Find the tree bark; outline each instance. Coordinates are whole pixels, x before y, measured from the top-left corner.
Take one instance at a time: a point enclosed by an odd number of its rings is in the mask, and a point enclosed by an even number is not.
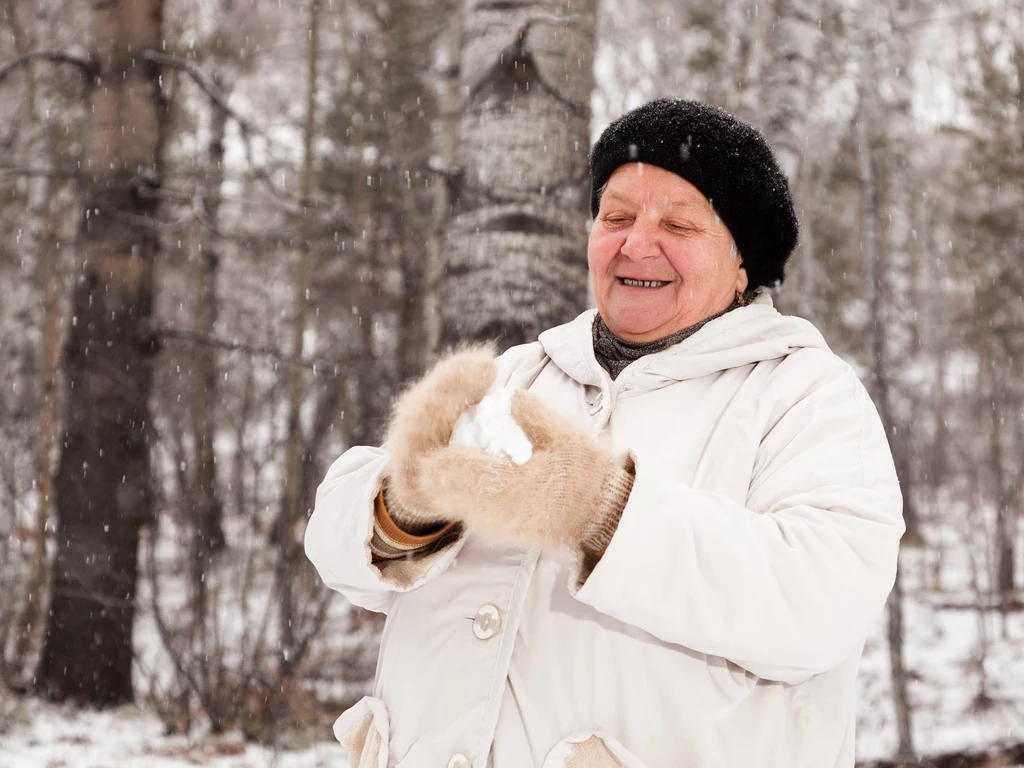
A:
[[[796,177],[804,148],[814,60],[818,42],[821,36],[818,26],[822,11],[821,0],[776,0],[776,18],[768,36],[768,58],[761,104],[766,118],[765,130],[776,154],[780,167],[793,184]]]
[[[589,207],[588,144],[596,16],[595,3],[582,3],[567,17],[564,2],[474,2],[466,5],[461,75],[463,102],[460,117],[455,201],[449,226],[447,274],[441,285],[442,344],[498,338],[505,347],[534,339],[544,329],[570,320],[586,307],[586,223]]]
[[[218,484],[214,443],[217,427],[217,406],[220,391],[216,348],[211,345],[196,345],[193,353],[195,370],[192,417],[195,446],[189,474],[182,473],[186,506],[183,512],[191,527],[191,545],[187,554],[191,595],[192,621],[190,625],[191,643],[206,674],[209,659],[206,654],[207,616],[210,604],[207,575],[216,555],[228,546],[223,526],[223,502]],[[217,284],[220,257],[219,236],[198,222],[192,225],[196,331],[204,337],[213,338],[219,311]],[[215,105],[210,106],[210,137],[207,149],[207,165],[200,200],[206,221],[215,231],[218,221],[222,186],[224,179],[223,157],[227,113]],[[221,78],[215,72],[210,78],[221,89]]]
[[[43,696],[103,707],[132,701],[132,636],[140,528],[154,516],[148,448],[151,424],[149,401],[157,342],[151,327],[154,259],[160,243],[155,228],[146,225],[159,210],[152,188],[159,186],[165,106],[157,66],[140,58],[145,49],[159,48],[162,38],[163,0],[135,0],[129,4],[94,0],[92,7],[95,74],[85,82],[87,122],[81,171],[83,208],[78,245],[78,274],[72,298],[73,320],[62,356],[66,377],[63,449],[55,482],[57,550],[52,570],[52,597],[42,656],[36,674],[36,688]]]
[[[37,628],[43,623],[43,601],[46,589],[46,534],[53,494],[52,454],[57,424],[57,401],[56,392],[61,332],[59,324],[62,306],[62,279],[60,273],[60,249],[55,235],[54,212],[54,180],[47,180],[45,199],[41,213],[39,245],[39,256],[44,287],[43,350],[40,366],[40,423],[37,453],[37,501],[36,517],[32,531],[32,549],[28,579],[25,590],[25,599],[18,621],[18,631],[15,655],[19,663],[24,663],[31,649],[33,636],[38,635]]]
[[[1012,400],[1008,393],[1008,383],[1001,380],[1003,373],[997,364],[990,365],[991,393],[990,462],[992,468],[996,510],[995,533],[995,575],[993,592],[998,595],[1000,606],[1004,613],[1016,605],[1016,585],[1015,581],[1017,508],[1021,497],[1024,469],[1017,466],[1008,474],[1004,459],[1003,440],[1007,425],[1006,413],[1011,412]]]
[[[277,527],[279,551],[275,577],[279,600],[278,624],[281,653],[279,660],[279,673],[282,680],[290,676],[295,643],[293,618],[295,611],[290,575],[300,553],[296,524],[305,519],[303,471],[304,442],[300,414],[305,392],[305,369],[295,363],[288,368],[288,411],[284,487]],[[313,144],[316,121],[316,85],[318,62],[318,22],[320,11],[320,0],[309,0],[306,107],[302,166],[300,174],[300,192],[304,213],[308,213],[311,199],[313,158]],[[294,289],[291,349],[296,359],[301,359],[306,328],[311,256],[307,237],[300,237],[301,245],[295,256]]]
[[[457,145],[459,97],[458,92],[460,54],[462,47],[464,6],[462,0],[456,0],[449,25],[444,34],[442,42],[446,67],[442,74],[439,97],[440,107],[440,125],[437,137],[437,151],[440,167],[434,181],[434,204],[424,277],[424,315],[426,355],[425,366],[434,362],[439,352],[442,322],[439,294],[445,263],[445,233],[450,219],[454,197],[453,192],[452,173]]]
[[[226,542],[223,527],[223,505],[218,488],[213,443],[217,429],[216,408],[219,388],[216,348],[199,344],[195,350],[197,375],[195,396],[194,427],[196,443],[195,482],[195,555],[205,554],[204,560],[225,548]],[[195,284],[197,332],[213,339],[219,311],[217,284],[220,255],[218,235],[195,224],[197,238]],[[224,179],[224,141],[227,113],[213,105],[211,109],[210,141],[208,146],[205,189],[202,198],[203,208],[209,223],[217,226],[221,199],[220,189]],[[221,79],[214,75],[212,79],[220,87]]]
[[[62,182],[55,178],[41,177],[29,180],[29,212],[39,223],[38,227],[27,227],[24,242],[35,261],[34,283],[42,285],[42,349],[38,364],[39,422],[36,475],[37,505],[30,533],[31,549],[28,578],[23,591],[23,600],[14,630],[16,639],[14,657],[20,673],[25,671],[45,622],[44,611],[47,588],[47,527],[53,496],[53,466],[52,457],[58,420],[56,392],[61,332],[60,327],[64,290],[60,266],[60,250],[59,233],[62,210],[57,202]],[[50,134],[49,113],[49,90],[37,70],[29,69],[26,73],[26,113],[32,117],[32,147],[38,156],[47,158],[51,167],[57,167],[59,157]],[[49,31],[45,28],[51,21],[44,12],[37,13],[35,35],[27,35],[18,23],[16,9],[12,4],[8,24],[14,37],[17,54],[22,55]],[[34,303],[38,287],[24,293]],[[28,313],[37,322],[36,307],[30,307]]]
[[[409,136],[431,136],[440,98],[445,95],[427,84],[424,73],[431,73],[438,40],[451,25],[459,22],[458,3],[447,0],[391,0],[386,22],[383,26],[388,76],[384,79],[382,96],[387,107],[383,121],[385,152],[395,165],[381,169],[383,178],[391,177],[386,200],[391,237],[395,238],[403,281],[402,298],[397,307],[398,334],[397,366],[399,382],[406,381],[422,372],[430,356],[428,336],[428,273],[431,263],[432,222],[437,217],[429,210],[430,194],[415,179],[429,164],[430,155],[444,155],[445,117],[441,117],[440,133],[433,142],[409,142]],[[434,22],[434,18],[445,19],[447,23]],[[443,178],[433,182],[443,187]],[[424,232],[428,235],[425,249],[423,240]]]
[[[883,316],[885,303],[890,294],[888,282],[889,268],[886,249],[882,247],[879,237],[879,214],[878,193],[868,128],[869,122],[874,115],[874,99],[868,94],[875,81],[872,75],[863,73],[858,113],[855,118],[856,144],[862,194],[863,218],[863,252],[871,277],[870,300],[872,319],[872,369],[875,399],[893,451],[898,473],[901,479],[905,506],[914,503],[900,445],[896,440],[894,416],[891,399],[890,368],[885,337],[887,326]],[[911,712],[907,689],[906,671],[903,659],[903,634],[902,593],[897,568],[897,581],[888,601],[890,664],[892,691],[899,742],[899,758],[914,759],[911,724]]]
[[[909,32],[894,39],[887,40],[876,55],[884,57],[888,96],[884,105],[885,119],[879,124],[883,131],[886,154],[882,184],[887,200],[887,210],[882,218],[885,223],[886,280],[891,282],[891,275],[903,275],[908,282],[914,281],[912,222],[913,217],[910,185],[915,177],[914,149],[913,84],[909,74],[915,43]],[[912,458],[915,454],[918,419],[903,417],[898,423],[899,436],[893,435],[893,449],[900,454],[900,467],[905,497],[909,497],[915,467]],[[886,323],[896,323],[910,330],[908,347],[899,356],[908,359],[921,353],[921,341],[919,314],[914,312],[904,316],[904,302],[897,302],[894,290],[887,285],[886,301],[891,309]],[[923,544],[917,499],[906,499],[904,511],[906,533],[903,539],[903,545]],[[911,18],[911,3],[906,0],[891,0],[889,9],[890,27],[899,28]],[[876,336],[884,331],[875,327]]]
[[[801,164],[805,149],[809,107],[813,77],[813,66],[821,34],[818,28],[822,10],[821,0],[774,0],[760,15],[769,17],[761,82],[755,82],[752,87],[756,95],[757,110],[755,116],[764,116],[763,128],[781,167],[795,192],[799,187]],[[820,294],[820,266],[813,261],[809,249],[801,247],[790,262],[786,294],[796,313],[806,316],[814,316],[814,297]]]

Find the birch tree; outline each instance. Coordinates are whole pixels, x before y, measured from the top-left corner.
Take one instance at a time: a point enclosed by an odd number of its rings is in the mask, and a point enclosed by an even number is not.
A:
[[[805,147],[813,69],[817,46],[821,36],[819,27],[822,11],[822,0],[775,0],[776,17],[768,36],[763,88],[760,111],[766,115],[764,129],[784,173],[794,184]]]
[[[10,155],[23,154],[46,170],[25,176],[25,216],[20,216],[15,248],[18,278],[8,285],[0,321],[9,342],[0,342],[0,358],[15,411],[3,420],[35,444],[34,506],[25,508],[24,522],[14,525],[14,539],[25,538],[29,568],[23,588],[8,596],[13,602],[20,602],[15,617],[0,633],[0,661],[4,658],[5,643],[2,634],[14,633],[11,661],[21,677],[31,666],[43,625],[47,588],[46,532],[52,501],[53,460],[58,417],[58,358],[64,309],[65,287],[61,267],[62,244],[67,216],[69,176],[57,170],[61,167],[62,138],[54,126],[58,115],[73,125],[77,114],[55,86],[55,74],[49,66],[26,68],[22,73],[24,100],[13,98],[8,102],[28,120],[9,117],[24,145]],[[53,35],[55,10],[43,2],[32,14],[27,6],[10,4],[3,16],[16,54],[24,58]]]
[[[564,3],[548,1],[493,4],[471,3],[466,6],[461,64],[463,100],[458,130],[459,142],[452,174],[456,190],[452,216],[447,231],[448,258],[441,288],[442,343],[447,345],[459,340],[500,338],[503,347],[532,340],[544,329],[568,321],[586,307],[586,224],[589,208],[588,168],[590,94],[593,87],[593,56],[596,16],[593,4],[583,3],[569,17]]]

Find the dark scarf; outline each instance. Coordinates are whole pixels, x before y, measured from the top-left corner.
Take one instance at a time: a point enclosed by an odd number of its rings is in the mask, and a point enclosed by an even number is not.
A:
[[[617,337],[610,331],[599,313],[595,317],[592,328],[593,346],[597,361],[610,375],[613,381],[631,363],[644,356],[662,351],[694,334],[707,323],[744,304],[738,298],[724,310],[693,325],[663,338],[649,342],[635,343],[625,341]]]

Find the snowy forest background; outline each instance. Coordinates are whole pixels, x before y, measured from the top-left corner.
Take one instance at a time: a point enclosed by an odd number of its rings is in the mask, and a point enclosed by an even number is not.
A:
[[[808,317],[860,372],[886,424],[904,490],[908,527],[897,588],[869,641],[862,664],[858,752],[863,765],[1024,766],[1024,140],[1024,3],[1020,0],[465,0],[90,0],[0,0],[0,766],[340,765],[329,723],[370,685],[382,621],[327,592],[302,554],[301,538],[317,485],[332,460],[350,445],[377,442],[393,393],[447,347],[464,339],[498,338],[504,349],[586,308],[587,152],[591,138],[625,110],[655,96],[699,98],[722,106],[763,129],[791,178],[803,236],[775,301],[783,310]]]

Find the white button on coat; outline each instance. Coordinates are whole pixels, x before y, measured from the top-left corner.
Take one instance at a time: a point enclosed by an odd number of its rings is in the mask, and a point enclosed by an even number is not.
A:
[[[482,640],[487,640],[493,637],[499,633],[501,628],[501,616],[498,608],[493,605],[488,604],[481,607],[478,611],[473,622],[473,631],[476,637]]]
[[[472,763],[468,757],[460,753],[453,756],[449,761],[446,768],[472,768]]]

